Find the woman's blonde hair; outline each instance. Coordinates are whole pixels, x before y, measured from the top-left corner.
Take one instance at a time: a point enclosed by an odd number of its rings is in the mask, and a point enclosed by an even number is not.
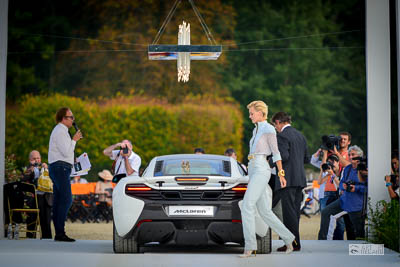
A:
[[[262,101],[258,100],[256,101],[254,101],[248,104],[247,107],[248,109],[253,108],[257,111],[261,111],[263,114],[263,118],[266,119],[267,119],[268,113],[268,107],[266,103]]]

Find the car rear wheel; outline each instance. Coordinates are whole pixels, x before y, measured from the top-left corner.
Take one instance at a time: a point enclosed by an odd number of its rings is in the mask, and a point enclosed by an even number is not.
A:
[[[257,236],[257,254],[270,254],[272,249],[271,233],[271,229],[269,228],[266,235],[263,237],[261,237]]]
[[[128,238],[123,238],[118,235],[114,222],[113,225],[113,249],[115,253],[139,253],[139,247],[133,236]]]

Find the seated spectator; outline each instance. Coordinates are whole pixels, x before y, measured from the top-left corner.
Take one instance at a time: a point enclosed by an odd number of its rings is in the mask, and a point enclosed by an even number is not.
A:
[[[349,148],[349,152],[351,164],[345,167],[343,171],[339,186],[340,190],[340,198],[325,207],[322,211],[320,229],[318,237],[319,240],[326,240],[329,227],[330,217],[331,215],[335,215],[343,211],[348,213],[351,224],[346,224],[347,240],[353,240],[356,238],[364,238],[365,234],[364,226],[365,222],[364,198],[367,191],[367,183],[359,180],[359,172],[357,169],[359,162],[358,158],[363,156],[363,151],[357,146],[353,146]]]
[[[225,156],[228,156],[234,158],[237,162],[237,156],[236,151],[232,148],[228,148],[224,153]],[[238,162],[245,172],[247,175],[247,167],[242,163],[238,161]]]
[[[39,211],[39,216],[42,234],[42,239],[52,239],[51,224],[51,212],[53,200],[53,193],[48,192],[44,192],[37,190],[37,196]],[[48,169],[47,163],[41,163],[41,156],[39,152],[34,150],[29,153],[29,165],[25,169],[23,173],[23,177],[22,181],[33,184],[37,187],[37,182],[39,177],[41,173],[41,169]],[[33,230],[34,224],[28,224],[36,220],[36,214],[31,213],[27,220],[28,225],[27,228],[29,230]],[[29,233],[28,231],[27,236],[29,238],[34,238],[36,237],[35,233]]]
[[[396,152],[392,153],[391,166],[391,175],[387,175],[385,176],[386,186],[388,190],[389,195],[391,199],[395,199],[399,200],[400,193],[399,190],[400,189],[399,184],[399,163],[398,154],[399,153]]]
[[[194,154],[205,154],[205,152],[203,148],[195,148],[194,150]]]
[[[75,176],[74,176],[71,181],[71,184],[87,184],[88,182],[85,178],[81,178],[81,176],[79,175]]]
[[[46,163],[42,163],[41,160],[41,156],[39,152],[35,150],[34,150],[30,152],[29,157],[29,165],[25,168],[24,168],[22,181],[28,183],[35,184],[35,180],[37,182],[38,177],[39,179],[41,169],[42,167],[46,169],[48,169],[48,167]]]
[[[107,203],[110,207],[112,203],[112,193],[111,195],[112,189],[112,185],[111,180],[112,182],[113,177],[110,171],[106,170],[102,170],[104,171],[98,173],[99,179],[99,180],[96,185],[95,190],[95,194],[99,194],[99,199],[97,199],[101,202],[107,202]]]

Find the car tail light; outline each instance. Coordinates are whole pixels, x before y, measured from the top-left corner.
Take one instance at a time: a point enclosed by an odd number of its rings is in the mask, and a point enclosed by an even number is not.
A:
[[[207,183],[208,179],[208,177],[175,177],[175,181],[176,181],[178,185],[203,185]]]
[[[238,192],[245,192],[247,189],[247,185],[245,184],[240,184],[236,186],[231,189],[232,190]]]
[[[232,220],[233,223],[242,223],[242,220]]]
[[[205,182],[209,179],[208,178],[196,177],[180,178],[178,177],[174,179],[178,182],[188,182],[192,181],[201,182]]]
[[[138,191],[150,191],[153,189],[143,184],[129,184],[127,185],[126,186],[126,190],[127,192]]]

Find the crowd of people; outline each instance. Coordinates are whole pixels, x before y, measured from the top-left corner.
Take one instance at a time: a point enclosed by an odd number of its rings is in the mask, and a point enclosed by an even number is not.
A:
[[[319,187],[319,200],[321,215],[320,229],[318,235],[319,240],[333,239],[334,240],[343,240],[345,231],[347,236],[347,240],[352,240],[365,238],[365,222],[367,211],[367,203],[368,175],[367,158],[362,149],[356,145],[350,146],[351,142],[351,134],[347,132],[343,132],[339,134],[340,142],[330,150],[328,149],[320,149],[311,157],[311,164],[320,169],[318,180]],[[390,198],[399,201],[399,178],[398,151],[393,151],[392,158],[391,175],[384,176]]]
[[[361,148],[356,145],[351,145],[351,133],[341,132],[334,146],[323,145],[310,157],[307,148],[306,138],[291,125],[291,118],[286,112],[278,112],[272,116],[270,124],[267,120],[269,107],[262,101],[253,101],[248,105],[249,117],[255,126],[249,146],[249,166],[239,163],[244,172],[249,175],[249,181],[241,209],[245,249],[242,257],[250,257],[257,249],[255,230],[255,216],[257,210],[260,217],[284,240],[284,246],[278,248],[278,251],[289,253],[302,250],[299,230],[300,208],[303,198],[303,189],[307,186],[304,165],[310,163],[318,169],[319,199],[321,218],[318,240],[331,239],[343,240],[345,231],[348,240],[365,237],[364,227],[366,212],[368,180],[368,170],[366,158]],[[51,219],[55,229],[55,241],[71,242],[76,241],[65,234],[65,223],[72,201],[71,184],[88,183],[85,178],[70,175],[76,159],[74,152],[76,144],[83,137],[79,128],[72,137],[67,129],[72,128],[75,118],[70,108],[61,108],[56,115],[56,125],[52,131],[49,142],[48,164],[42,163],[40,153],[34,149],[29,155],[29,164],[24,170],[22,181],[37,185],[38,179],[43,171],[48,169],[53,185],[53,192],[37,192],[41,226],[43,239],[52,238],[51,227]],[[112,182],[116,183],[123,177],[140,174],[141,157],[133,151],[131,141],[125,139],[104,149],[103,154],[113,161],[112,171],[104,170],[98,174],[99,179],[94,192],[99,195],[99,201],[104,202],[111,206],[112,198]],[[384,178],[389,196],[393,199],[399,199],[399,163],[398,152],[393,152],[391,173]],[[237,160],[236,150],[228,148],[224,154]],[[194,154],[205,154],[204,148],[195,148]],[[273,197],[267,193],[270,187],[273,192]],[[35,234],[28,233],[27,237],[35,237]]]

